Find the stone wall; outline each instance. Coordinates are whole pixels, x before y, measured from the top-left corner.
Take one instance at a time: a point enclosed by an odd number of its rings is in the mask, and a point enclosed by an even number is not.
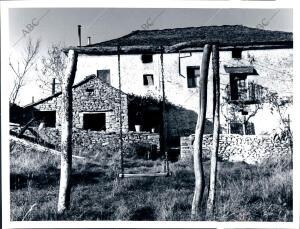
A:
[[[120,120],[119,115],[120,109],[119,90],[113,87],[96,77],[90,77],[90,79],[85,80],[73,87],[73,123],[74,127],[79,128],[83,128],[83,114],[89,112],[101,112],[105,113],[106,119],[105,117],[106,129],[107,132],[119,132],[120,126]],[[43,111],[56,111],[56,127],[61,126],[61,101],[62,95],[60,94],[42,103],[38,104],[33,108]],[[128,119],[127,98],[126,94],[122,93],[121,97],[121,101],[122,107],[121,106],[123,120],[122,127],[123,131],[128,131]]]
[[[73,133],[73,154],[75,155],[87,157],[91,159],[99,160],[104,159],[108,159],[114,157],[119,157],[120,153],[120,142],[119,133],[107,133],[103,131],[97,131],[85,130],[74,128]],[[131,132],[123,133],[123,143],[125,155],[129,157],[135,156],[138,150],[141,149],[147,151],[154,149],[158,152],[160,149],[160,139],[159,134],[155,133],[143,132]],[[44,128],[40,130],[36,127],[31,128],[46,142],[52,145],[55,149],[60,150],[60,145],[61,133],[60,129],[54,128]],[[30,131],[28,129],[24,134],[30,135]]]
[[[291,150],[289,144],[275,141],[268,135],[253,135],[221,134],[220,137],[220,147],[218,155],[220,159],[225,160],[236,162],[238,161],[243,162],[250,164],[254,164],[262,162],[264,159],[286,155],[291,154]],[[181,159],[186,160],[192,156],[193,148],[193,144],[194,138],[192,135],[189,137],[181,137],[180,141],[181,147]],[[211,152],[212,140],[212,135],[204,135],[203,140],[203,153],[205,158],[209,158]]]

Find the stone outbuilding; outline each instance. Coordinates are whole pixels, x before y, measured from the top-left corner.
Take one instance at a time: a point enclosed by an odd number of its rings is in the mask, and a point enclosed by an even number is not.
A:
[[[95,75],[91,75],[74,85],[73,86],[73,126],[78,129],[99,131],[103,131],[108,133],[113,132],[120,132],[120,110],[122,113],[122,130],[127,133],[128,129],[128,112],[127,95],[103,81]],[[23,108],[28,109],[32,108],[33,115],[37,121],[45,123],[45,127],[54,127],[59,128],[61,125],[61,119],[62,93],[59,92]],[[120,100],[120,92],[121,94],[121,103]]]

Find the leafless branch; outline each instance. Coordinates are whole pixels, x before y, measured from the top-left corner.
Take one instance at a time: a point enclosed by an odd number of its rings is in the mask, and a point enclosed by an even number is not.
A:
[[[21,65],[24,67],[20,67],[20,62],[21,61],[17,61],[16,66],[17,64],[17,70],[10,57],[9,60],[9,65],[13,72],[15,76],[14,85],[12,91],[11,91],[9,99],[11,103],[15,103],[18,96],[21,88],[25,85],[25,82],[26,76],[29,70],[33,65],[34,64],[34,60],[39,52],[40,44],[41,41],[39,39],[35,42],[33,42],[31,38],[29,38],[26,45],[25,52],[25,53],[22,59],[22,63]],[[21,68],[22,70],[19,69]]]
[[[62,80],[65,72],[66,66],[66,58],[64,54],[60,51],[63,49],[64,45],[60,43],[56,43],[58,44],[52,44],[49,48],[48,46],[47,56],[42,57],[41,60],[40,67],[35,69],[38,74],[38,81],[39,87],[45,91],[52,91],[52,79],[54,78],[56,81],[56,88],[61,91]]]
[[[258,111],[259,110],[263,107],[259,104],[255,104],[255,107],[253,112],[249,115],[248,116],[245,121],[248,122],[250,118],[254,117],[257,113]]]

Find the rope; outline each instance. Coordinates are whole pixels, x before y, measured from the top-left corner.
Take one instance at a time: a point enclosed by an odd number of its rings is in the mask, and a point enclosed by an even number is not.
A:
[[[123,123],[122,118],[122,102],[121,85],[121,80],[120,63],[120,46],[118,46],[118,68],[119,86],[119,102],[120,106],[119,110],[120,128],[120,146],[121,166],[121,172],[122,176],[120,177],[124,178],[124,168],[123,163],[124,165],[123,148],[123,140],[122,127]]]
[[[160,57],[161,63],[161,67],[162,85],[162,111],[163,127],[162,134],[163,142],[162,147],[165,154],[165,169],[164,169],[169,175],[169,171],[168,154],[166,148],[166,125],[165,108],[165,87],[164,80],[165,82],[164,75],[164,67],[163,56],[164,50],[162,45],[161,47],[161,53]]]

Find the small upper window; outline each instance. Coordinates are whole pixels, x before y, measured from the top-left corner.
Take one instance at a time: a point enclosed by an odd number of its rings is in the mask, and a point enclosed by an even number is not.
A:
[[[200,78],[200,66],[187,66],[187,84],[188,88],[193,88],[197,87],[197,81],[199,76]]]
[[[241,59],[242,57],[242,49],[233,49],[232,52],[232,58],[234,58]]]
[[[86,92],[90,93],[94,92],[94,88],[86,88]]]
[[[151,54],[142,54],[141,58],[143,63],[152,63],[153,61],[153,55]]]
[[[110,70],[97,70],[97,77],[99,78],[104,82],[110,84]]]
[[[144,74],[143,77],[143,83],[145,86],[154,85],[154,79],[152,74]]]

